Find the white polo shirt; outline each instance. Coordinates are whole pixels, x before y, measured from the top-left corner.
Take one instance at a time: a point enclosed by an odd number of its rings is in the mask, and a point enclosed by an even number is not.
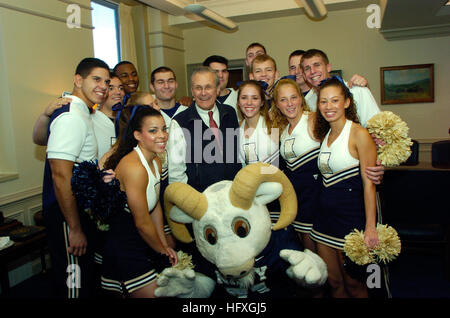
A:
[[[68,110],[57,116],[51,123],[49,129],[49,136],[47,146],[47,159],[59,159],[77,162],[88,161],[97,159],[97,142],[90,113],[86,104],[79,98],[75,96],[66,96],[72,99]]]
[[[106,115],[102,111],[97,110],[91,115],[95,134],[97,140],[98,148],[98,159],[102,158],[102,157],[111,147],[115,143],[116,139],[116,135],[115,128],[113,121]]]

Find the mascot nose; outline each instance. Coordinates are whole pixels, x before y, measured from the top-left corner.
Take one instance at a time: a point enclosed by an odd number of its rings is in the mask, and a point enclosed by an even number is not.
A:
[[[235,278],[243,276],[253,268],[254,263],[254,259],[250,259],[247,261],[237,266],[221,268],[219,269],[223,276],[227,278]]]

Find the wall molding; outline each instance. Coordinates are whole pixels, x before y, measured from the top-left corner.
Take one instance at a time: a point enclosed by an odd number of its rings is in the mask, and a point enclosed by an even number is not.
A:
[[[444,24],[440,25],[424,26],[403,28],[389,29],[385,29],[381,28],[380,32],[384,37],[387,41],[399,40],[412,39],[432,37],[441,36],[448,36],[450,33],[450,24]]]
[[[176,38],[177,39],[184,40],[184,37],[176,35],[163,31],[155,31],[153,32],[148,32],[148,35],[157,35],[161,34],[166,35],[170,37]]]
[[[15,219],[19,221],[23,224],[27,224],[27,216],[24,209],[19,209],[21,210],[17,210],[11,213],[6,214],[3,216],[10,218]]]
[[[183,49],[181,49],[165,45],[152,45],[147,47],[149,48],[147,49],[151,49],[164,48],[169,49],[177,51],[185,53],[184,52],[186,51]]]
[[[0,197],[0,207],[4,206],[5,205],[32,198],[33,197],[40,196],[42,193],[42,186],[37,187],[26,190],[10,194]]]
[[[450,140],[450,138],[445,137],[443,138],[411,138],[416,140],[420,143],[418,144],[431,144],[438,141],[446,140]]]
[[[42,13],[27,9],[16,6],[0,3],[0,8],[3,8],[11,10],[18,12],[27,14],[35,16],[54,21],[61,22],[65,24],[67,23],[67,19],[59,17]],[[80,27],[86,29],[92,30],[95,28],[91,25],[83,24],[80,24]]]
[[[4,172],[0,173],[0,183],[3,182],[14,180],[19,178],[19,174],[16,172]]]

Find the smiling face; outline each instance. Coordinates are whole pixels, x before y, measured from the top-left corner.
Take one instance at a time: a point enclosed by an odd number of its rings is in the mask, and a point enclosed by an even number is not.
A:
[[[302,65],[303,71],[305,75],[306,80],[311,85],[316,88],[320,85],[321,81],[326,79],[330,77],[329,73],[331,70],[331,64],[326,64],[321,56],[314,56],[303,60]]]
[[[319,94],[318,103],[318,107],[320,112],[324,119],[330,123],[335,122],[346,119],[345,115],[345,111],[350,105],[350,99],[345,97],[343,92],[341,88],[337,86],[327,86],[320,90]]]
[[[108,92],[108,96],[106,100],[102,106],[103,107],[110,109],[116,104],[122,102],[124,94],[125,94],[122,83],[119,79],[118,77],[112,77],[109,86]]]
[[[289,68],[289,74],[291,75],[295,75],[297,84],[301,86],[305,83],[305,80],[303,76],[303,72],[300,63],[302,55],[294,55],[289,58],[288,66]]]
[[[84,78],[78,74],[74,76],[75,88],[74,95],[82,99],[86,104],[89,108],[95,104],[102,104],[106,99],[110,82],[109,72],[107,69],[96,67]]]
[[[220,87],[216,85],[216,78],[214,73],[208,72],[198,72],[192,76],[192,80],[191,91],[194,98],[197,106],[204,110],[210,110],[214,107],[216,99],[220,91]]]
[[[301,116],[303,111],[302,102],[302,97],[299,93],[298,87],[294,87],[294,83],[292,80],[292,84],[284,84],[278,87],[277,86],[276,99],[276,105],[280,111],[288,120],[288,121],[292,121],[297,119]]]
[[[141,130],[139,131],[134,131],[134,136],[141,148],[156,154],[164,152],[168,138],[168,134],[166,125],[163,117],[159,115],[153,116],[147,116],[142,119]]]
[[[153,83],[150,84],[151,91],[154,91],[155,95],[158,100],[167,102],[171,101],[175,98],[176,92],[178,85],[174,75],[172,72],[168,71],[169,72],[159,72],[154,75],[155,78]]]
[[[264,105],[264,101],[261,96],[261,90],[256,87],[256,85],[248,84],[243,87],[241,87],[239,91],[238,104],[243,116],[247,119],[253,118],[259,114],[262,106]]]
[[[274,64],[271,60],[267,60],[265,61],[260,63],[255,61],[253,62],[252,69],[252,73],[250,73],[249,78],[258,81],[263,81],[267,83],[268,85],[268,89],[270,89],[273,85],[275,81],[279,76],[279,72],[276,70],[276,66]]]
[[[123,84],[125,91],[125,92],[130,94],[136,92],[138,88],[139,84],[139,80],[137,71],[133,64],[132,64],[124,63],[126,64],[119,65],[116,70],[116,74],[119,78]]]

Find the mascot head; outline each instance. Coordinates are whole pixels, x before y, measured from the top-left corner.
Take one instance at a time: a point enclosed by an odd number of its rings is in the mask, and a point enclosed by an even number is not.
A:
[[[297,197],[290,181],[278,168],[264,163],[256,163],[247,166],[240,170],[233,181],[222,181],[209,186],[202,194],[189,185],[181,183],[174,183],[169,185],[164,193],[165,210],[168,221],[174,235],[177,239],[185,243],[192,242],[192,238],[183,223],[192,223],[196,244],[201,254],[209,261],[215,264],[223,276],[229,278],[238,278],[246,276],[253,268],[255,258],[265,247],[270,240],[271,230],[278,230],[286,227],[294,220],[297,212]],[[280,218],[273,228],[266,204],[279,198],[281,209]]]

